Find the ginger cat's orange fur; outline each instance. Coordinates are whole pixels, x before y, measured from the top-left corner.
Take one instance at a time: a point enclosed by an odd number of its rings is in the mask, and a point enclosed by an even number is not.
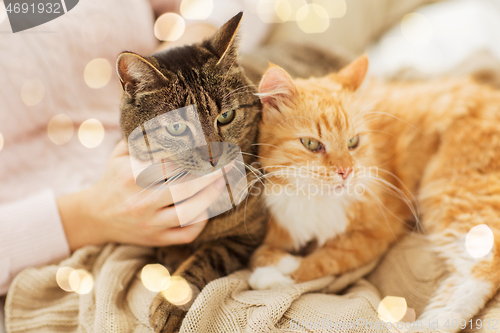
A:
[[[430,82],[396,83],[373,82],[364,89],[359,89],[367,70],[368,60],[364,55],[336,74],[305,80],[292,80],[284,70],[275,66],[268,69],[260,84],[263,117],[260,127],[260,162],[265,172],[266,191],[265,200],[271,212],[267,234],[263,244],[252,257],[251,266],[255,270],[250,279],[253,288],[260,289],[315,279],[327,275],[337,275],[361,266],[382,254],[409,229],[407,223],[417,222],[448,266],[450,277],[444,281],[419,319],[423,321],[445,318],[451,312],[466,320],[472,318],[494,294],[500,284],[500,92],[466,79],[444,79]],[[485,257],[473,258],[466,249],[465,238],[470,228],[485,223],[494,234],[494,247]]]

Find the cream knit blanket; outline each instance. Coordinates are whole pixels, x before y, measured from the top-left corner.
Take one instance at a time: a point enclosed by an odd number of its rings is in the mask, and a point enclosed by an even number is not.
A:
[[[377,309],[382,298],[388,295],[404,297],[409,307],[406,318],[410,318],[413,310],[418,314],[422,311],[439,281],[447,276],[443,266],[427,249],[427,245],[419,236],[409,236],[394,247],[367,278],[358,280],[372,269],[376,263],[337,278],[329,277],[278,290],[266,291],[250,291],[247,281],[250,271],[244,270],[212,282],[199,295],[184,320],[181,332],[219,333],[224,332],[364,332],[405,332],[381,327]],[[148,312],[149,306],[156,293],[148,291],[142,284],[139,274],[145,264],[153,262],[153,251],[148,248],[110,244],[104,247],[85,247],[57,266],[48,266],[37,269],[27,269],[17,276],[9,290],[6,306],[6,332],[107,332],[153,332],[148,324]],[[56,282],[55,276],[58,268],[64,266],[88,269],[96,279],[92,293],[84,295],[62,291]],[[496,296],[476,318],[493,320],[500,318],[500,297]],[[482,332],[498,332],[499,330],[482,328],[482,330],[466,330]],[[437,332],[430,329],[425,329],[418,332]]]

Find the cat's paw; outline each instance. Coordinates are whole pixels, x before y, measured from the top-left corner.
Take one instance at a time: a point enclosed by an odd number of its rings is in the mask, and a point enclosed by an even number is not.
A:
[[[294,280],[287,276],[283,275],[276,267],[272,266],[266,267],[260,267],[255,270],[252,274],[249,279],[249,283],[252,289],[256,290],[271,289],[279,287],[288,286],[294,284]]]
[[[149,317],[150,324],[154,330],[155,333],[166,333],[177,332],[180,328],[183,319],[187,312],[166,300],[162,293],[159,293],[155,298],[152,303],[150,308]]]
[[[282,258],[278,263],[277,268],[283,275],[289,275],[291,274],[299,268],[302,258],[291,255],[287,255]]]
[[[327,275],[334,275],[339,274],[333,270],[327,272],[321,264],[314,261],[303,259],[300,263],[299,267],[295,271],[290,274],[290,277],[297,283],[301,283],[306,282],[317,279],[323,277]]]

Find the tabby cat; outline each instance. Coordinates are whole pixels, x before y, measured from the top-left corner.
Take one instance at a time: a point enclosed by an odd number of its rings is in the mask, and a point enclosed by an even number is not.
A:
[[[375,81],[360,90],[368,65],[367,57],[363,56],[335,74],[304,80],[294,80],[282,69],[276,66],[269,68],[260,83],[259,92],[263,106],[259,135],[260,149],[260,162],[265,173],[265,200],[271,214],[264,243],[254,254],[251,260],[253,272],[249,282],[256,290],[312,280],[327,275],[337,275],[361,266],[378,257],[409,229],[405,225],[411,221],[422,227],[440,257],[446,262],[450,275],[440,286],[419,319],[426,328],[430,320],[444,326],[450,315],[469,321],[495,293],[500,284],[500,92],[466,79],[444,79],[428,82],[387,83]],[[494,247],[488,254],[476,259],[466,250],[465,239],[469,229],[485,223],[495,236]]]
[[[166,50],[145,58],[130,52],[123,52],[117,59],[117,67],[124,91],[121,107],[121,127],[127,140],[132,131],[149,120],[170,111],[194,104],[207,142],[229,142],[239,145],[244,155],[244,163],[252,164],[256,151],[257,125],[260,119],[260,103],[254,85],[247,79],[237,61],[236,33],[243,13],[239,13],[218,30],[212,37],[202,43]],[[257,210],[258,195],[250,195],[240,205],[221,215],[211,218],[204,230],[193,243],[185,246],[175,246],[159,249],[159,255],[163,264],[175,271],[174,275],[180,276],[199,290],[212,281],[247,265],[251,252],[262,240],[265,230],[265,211],[260,204]],[[173,305],[160,293],[153,302],[150,309],[150,323],[156,332],[173,332],[179,328],[187,310]],[[196,154],[196,150],[192,150],[192,155],[183,162],[194,161],[202,167],[212,167],[211,162]],[[180,135],[175,138],[178,147],[189,146],[190,135]],[[135,157],[148,156],[147,152],[136,152]],[[167,149],[164,147],[152,147],[152,149]],[[184,167],[182,160],[176,162]]]

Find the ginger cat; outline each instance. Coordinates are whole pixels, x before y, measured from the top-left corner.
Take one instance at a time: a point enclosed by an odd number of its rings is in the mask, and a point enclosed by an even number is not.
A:
[[[263,107],[259,138],[259,152],[266,188],[265,201],[271,213],[266,238],[251,258],[251,266],[255,270],[250,279],[253,289],[265,289],[342,273],[359,267],[382,254],[408,230],[408,222],[421,227],[452,274],[443,282],[419,319],[425,326],[428,320],[445,319],[450,312],[466,320],[473,317],[495,293],[500,284],[500,92],[466,79],[443,79],[431,82],[397,83],[374,82],[359,91],[368,67],[368,59],[364,55],[334,75],[306,80],[294,80],[282,69],[276,66],[269,68],[260,84],[259,91]],[[494,247],[485,257],[473,258],[466,249],[465,238],[471,228],[485,223],[494,235]]]

